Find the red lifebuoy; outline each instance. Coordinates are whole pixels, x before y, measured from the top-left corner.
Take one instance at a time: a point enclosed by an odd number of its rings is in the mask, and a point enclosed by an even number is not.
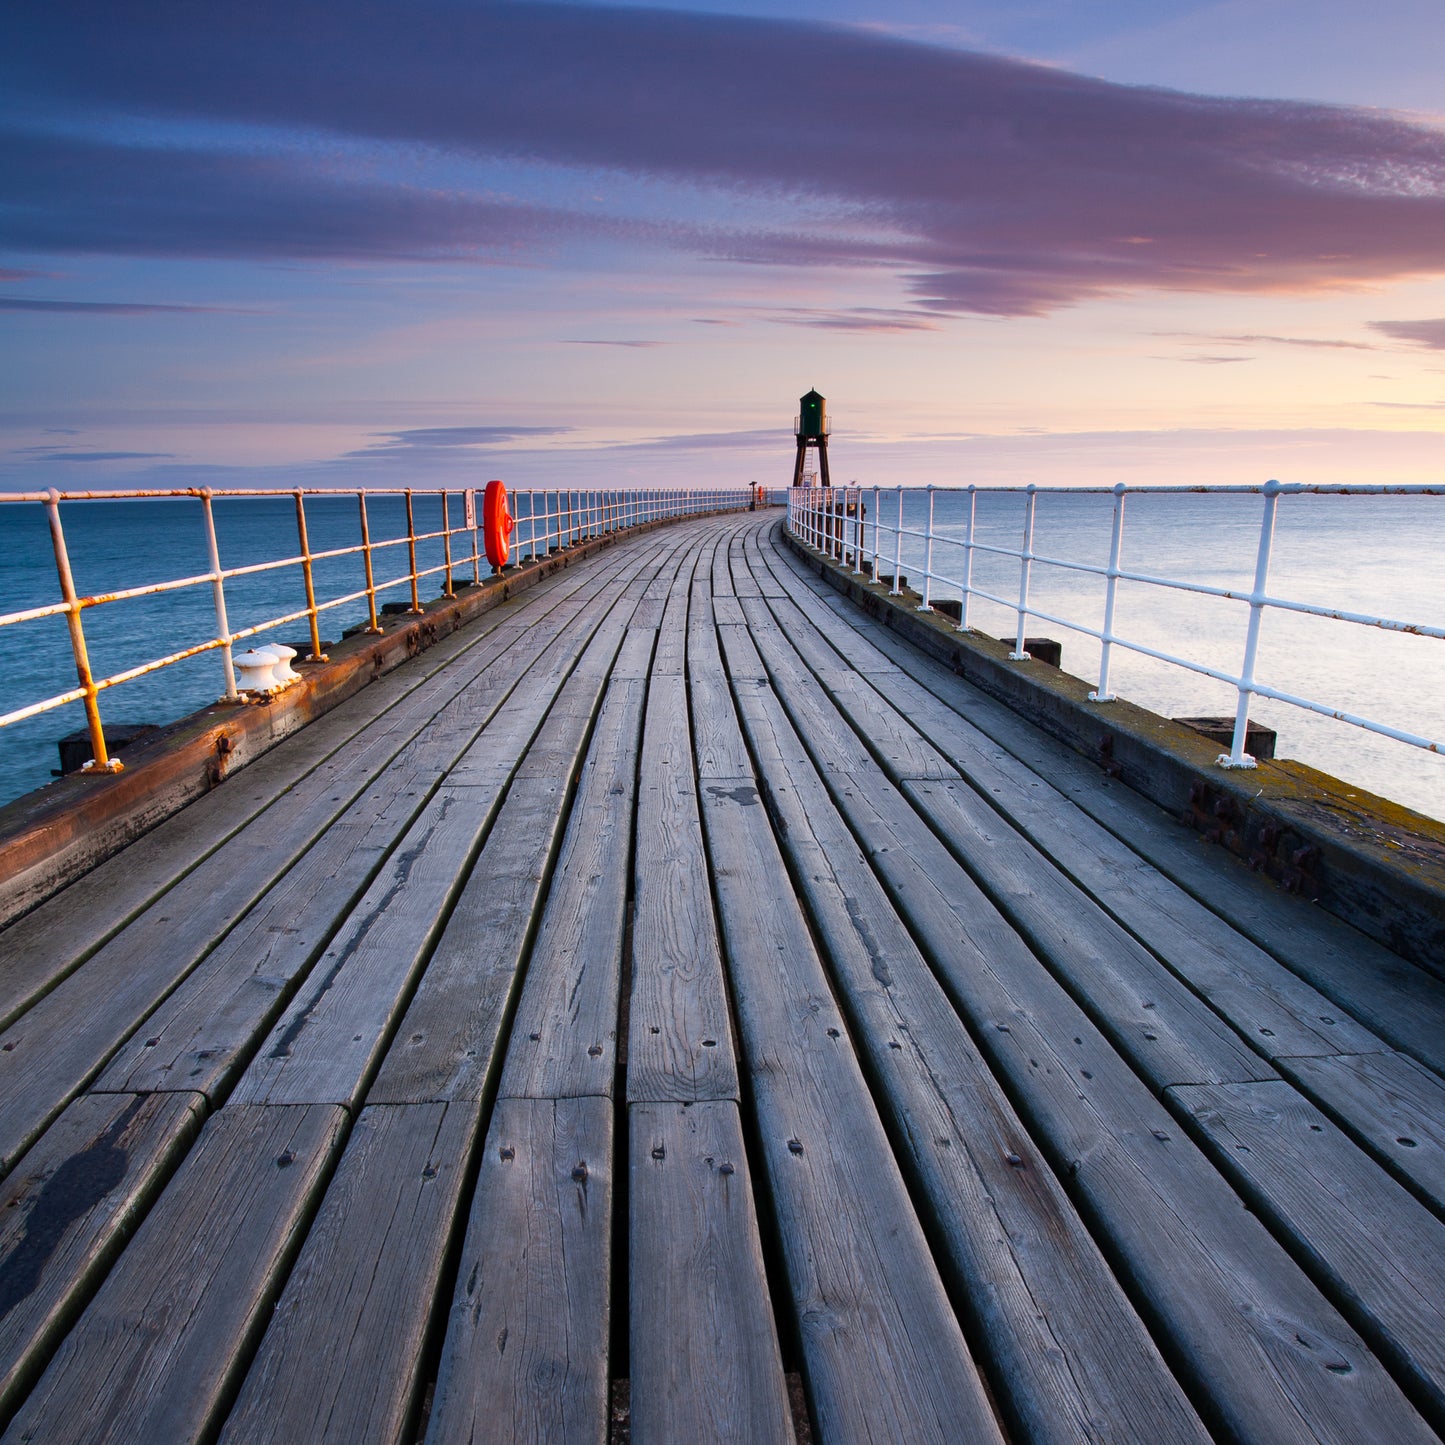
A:
[[[509,539],[514,527],[514,520],[510,512],[505,484],[499,480],[490,480],[484,491],[482,523],[485,551],[488,562],[496,569],[506,566],[509,556]]]

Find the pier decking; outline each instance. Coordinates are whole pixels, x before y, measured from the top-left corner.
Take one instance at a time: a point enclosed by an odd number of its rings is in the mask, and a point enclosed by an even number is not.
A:
[[[1445,1422],[1445,985],[1243,867],[858,612],[810,574],[778,541],[776,513],[665,527],[575,563],[373,684],[0,934],[0,1421],[10,1442],[607,1441],[617,1415],[637,1442],[1331,1442],[1427,1442]]]

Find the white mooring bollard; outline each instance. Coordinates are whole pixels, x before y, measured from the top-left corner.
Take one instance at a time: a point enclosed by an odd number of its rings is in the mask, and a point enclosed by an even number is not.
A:
[[[287,663],[277,650],[269,646],[249,650],[234,658],[238,690],[253,696],[270,697],[288,685],[277,676],[278,665]]]

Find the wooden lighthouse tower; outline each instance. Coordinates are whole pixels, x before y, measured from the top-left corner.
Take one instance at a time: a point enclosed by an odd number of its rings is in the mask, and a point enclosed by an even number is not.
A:
[[[797,450],[792,485],[797,487],[802,485],[807,451],[811,447],[817,448],[822,486],[831,486],[829,474],[827,444],[829,429],[826,412],[826,399],[813,388],[800,399],[800,411],[795,423]]]

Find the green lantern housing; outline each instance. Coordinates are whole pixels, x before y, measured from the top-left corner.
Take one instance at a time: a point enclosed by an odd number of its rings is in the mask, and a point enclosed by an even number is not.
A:
[[[827,443],[829,428],[826,411],[826,399],[813,388],[800,399],[800,408],[795,424],[797,450],[792,485],[797,487],[802,485],[807,452],[810,447],[817,448],[822,485],[826,487],[831,485],[828,466]]]

